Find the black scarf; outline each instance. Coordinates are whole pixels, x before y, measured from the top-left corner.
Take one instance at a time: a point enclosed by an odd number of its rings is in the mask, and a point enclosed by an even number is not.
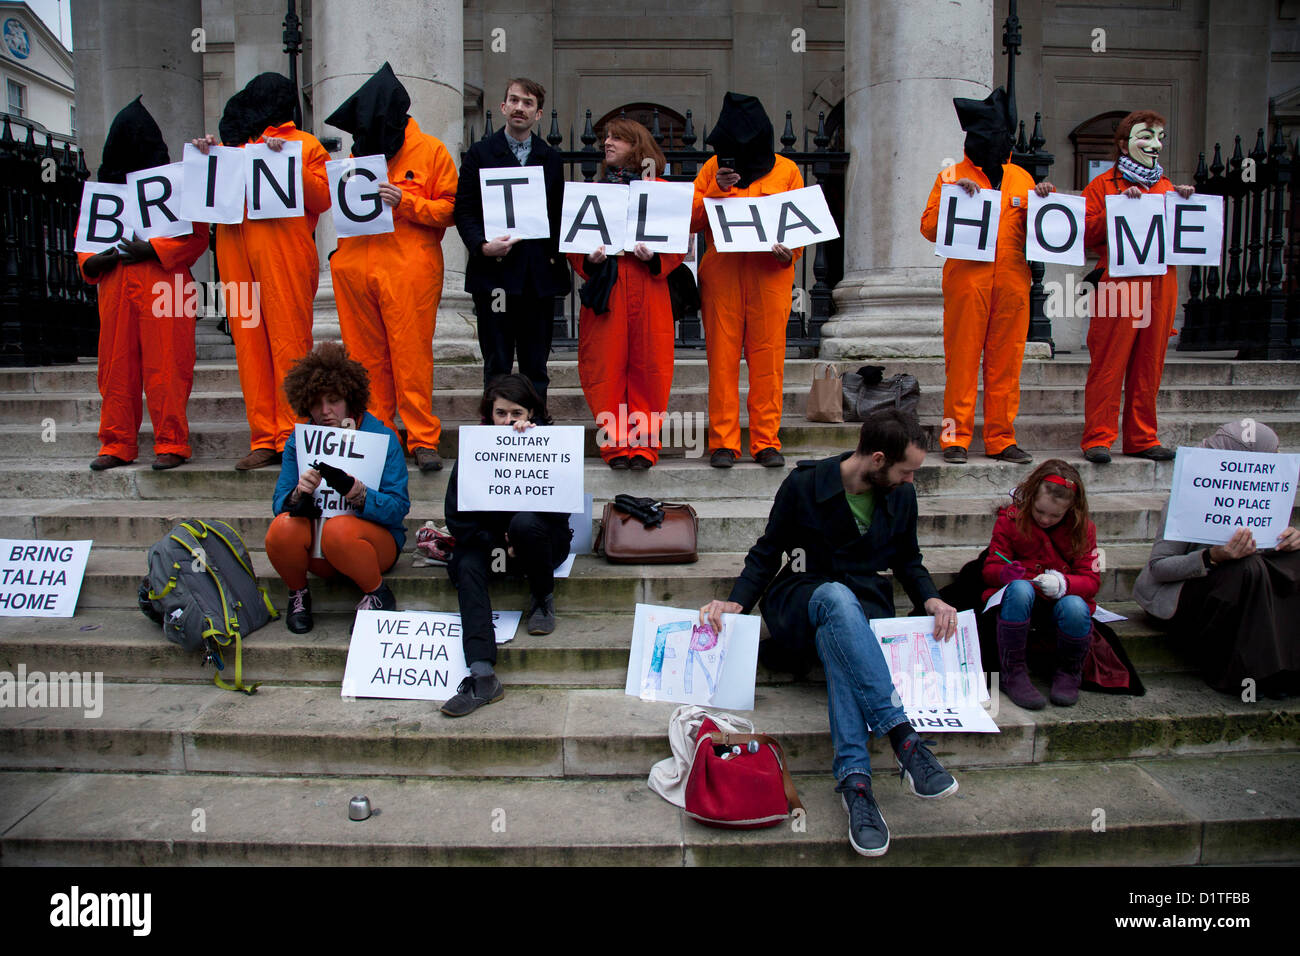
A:
[[[154,119],[141,102],[142,97],[138,96],[119,112],[113,120],[104,142],[102,160],[98,175],[98,182],[124,184],[128,173],[169,164],[169,154],[160,129]]]
[[[720,160],[724,158],[735,160],[734,171],[740,175],[738,188],[745,188],[769,173],[775,165],[774,129],[761,103],[756,97],[728,92],[716,124],[706,140]]]
[[[1003,87],[998,87],[983,101],[965,98],[954,98],[953,103],[958,115],[961,127],[967,134],[964,147],[965,155],[984,172],[993,188],[1000,188],[1003,166],[1008,160],[1013,147],[1012,132],[1016,121],[1014,109]]]
[[[352,156],[362,156],[382,154],[390,161],[404,145],[410,104],[409,94],[393,72],[389,63],[385,64],[324,121],[330,125],[350,133],[353,138]]]

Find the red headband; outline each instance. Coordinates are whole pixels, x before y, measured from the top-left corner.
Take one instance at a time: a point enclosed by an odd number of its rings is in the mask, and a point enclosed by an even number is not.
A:
[[[1063,486],[1072,491],[1076,490],[1076,483],[1072,480],[1054,474],[1044,476],[1043,480],[1049,482]]]

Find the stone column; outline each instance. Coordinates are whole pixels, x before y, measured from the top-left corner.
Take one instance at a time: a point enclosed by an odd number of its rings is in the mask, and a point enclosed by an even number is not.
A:
[[[942,354],[941,261],[919,231],[920,218],[933,180],[945,162],[960,158],[963,139],[951,101],[953,97],[987,97],[993,75],[993,0],[962,0],[901,4],[887,0],[848,0],[846,9],[845,100],[847,147],[851,154],[846,185],[845,238],[845,275],[833,294],[838,313],[823,328],[822,358],[931,356]]]
[[[351,149],[351,136],[324,124],[325,119],[387,60],[412,97],[410,113],[424,132],[441,140],[459,166],[463,135],[463,0],[377,0],[361,5],[345,0],[314,0],[312,8],[313,105],[318,137],[340,135],[343,149],[331,158],[345,157]],[[444,238],[444,283],[435,336],[435,359],[439,362],[477,360],[478,354],[471,299],[463,292],[465,249],[453,227]],[[330,216],[322,216],[316,235],[322,262],[321,285],[316,304],[315,338],[322,339],[339,335],[326,257],[337,243]]]
[[[202,54],[192,49],[192,31],[202,26],[202,0],[151,0],[135,3],[104,3],[99,0],[73,0],[72,8],[75,36],[75,72],[79,143],[86,152],[86,162],[93,174],[101,163],[103,143],[115,115],[138,95],[162,130],[172,160],[180,161],[183,143],[201,134],[203,118]]]

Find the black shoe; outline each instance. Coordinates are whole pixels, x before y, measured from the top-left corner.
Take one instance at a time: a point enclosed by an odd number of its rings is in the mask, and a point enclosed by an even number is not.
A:
[[[861,855],[869,857],[881,856],[887,852],[890,840],[888,828],[876,802],[870,786],[870,778],[864,774],[850,774],[836,789],[842,795],[842,803],[849,816],[849,841],[854,850]]]
[[[630,458],[629,470],[643,471],[648,470],[652,467],[652,463],[649,458],[639,455],[635,455]]]
[[[357,605],[355,610],[370,610],[397,611],[397,605],[394,594],[387,585],[381,583],[380,587],[373,591],[366,593]]]
[[[98,471],[106,470],[127,465],[131,463],[116,456],[105,454],[101,454],[91,461],[89,466],[91,470]]]
[[[1019,464],[1029,463],[1033,461],[1032,456],[1013,443],[996,455],[990,456],[996,460]]]
[[[785,464],[785,458],[777,449],[769,447],[761,450],[754,457],[754,461],[758,464],[764,467],[783,467]]]
[[[1169,461],[1175,459],[1176,451],[1158,444],[1139,452],[1126,453],[1127,456],[1154,461]]]
[[[478,677],[470,676],[464,678],[458,686],[457,693],[440,708],[442,713],[450,717],[463,717],[482,706],[499,701],[504,697],[504,689],[496,674]]]
[[[716,449],[711,455],[709,464],[713,467],[718,468],[731,468],[736,460],[738,456],[736,452],[729,449]]]
[[[629,458],[625,455],[620,455],[610,459],[607,463],[611,470],[628,470],[630,466]]]
[[[553,593],[540,600],[533,598],[526,621],[527,633],[531,635],[544,635],[552,633],[555,628],[554,598]]]
[[[895,757],[900,770],[900,776],[914,795],[928,799],[937,799],[958,791],[958,783],[939,763],[927,747],[925,742],[921,741],[918,734],[914,732],[904,740]]]
[[[442,470],[444,466],[441,458],[436,449],[432,448],[422,447],[414,450],[413,456],[419,470],[424,473],[428,473]]]
[[[967,463],[968,459],[968,453],[966,448],[958,445],[953,445],[944,449],[943,454],[944,461],[948,463],[961,464]]]
[[[301,589],[290,589],[286,618],[286,626],[292,632],[298,634],[307,633],[313,629],[314,623],[312,612],[311,596],[308,589],[305,587]]]
[[[1107,449],[1102,446],[1094,446],[1083,450],[1083,454],[1085,459],[1090,462],[1100,464],[1110,463],[1112,459]]]

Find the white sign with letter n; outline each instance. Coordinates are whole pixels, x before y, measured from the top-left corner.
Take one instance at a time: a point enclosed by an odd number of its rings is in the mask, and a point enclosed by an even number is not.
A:
[[[244,147],[247,208],[249,220],[300,217],[305,215],[302,168],[302,141],[286,141],[278,152],[263,144],[250,144]]]

